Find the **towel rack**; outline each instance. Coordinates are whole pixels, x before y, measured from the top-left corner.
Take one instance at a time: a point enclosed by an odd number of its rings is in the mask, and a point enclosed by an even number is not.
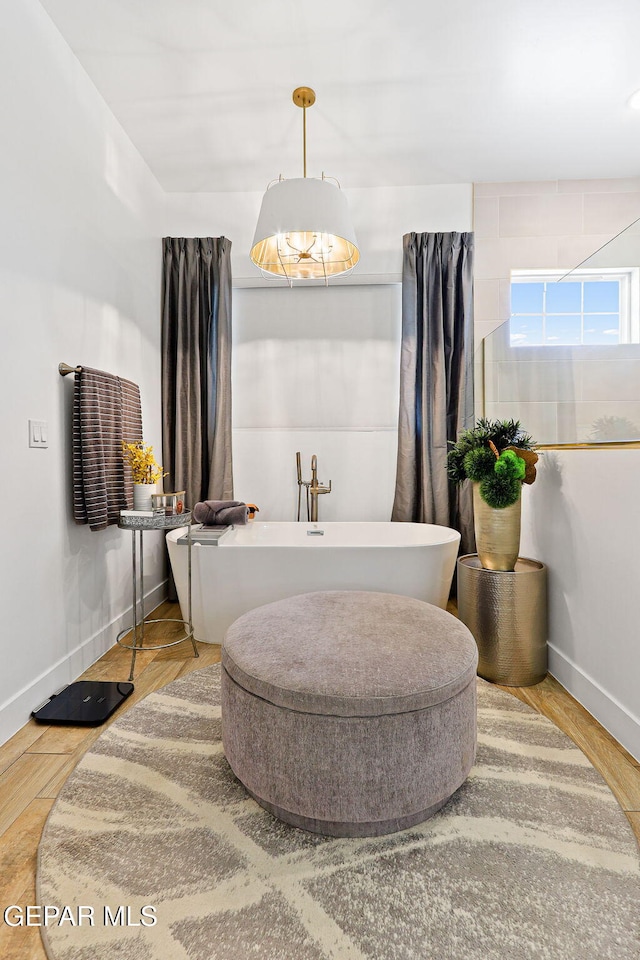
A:
[[[79,373],[83,370],[81,366],[71,366],[61,361],[58,366],[58,370],[60,375],[64,377],[72,373]]]

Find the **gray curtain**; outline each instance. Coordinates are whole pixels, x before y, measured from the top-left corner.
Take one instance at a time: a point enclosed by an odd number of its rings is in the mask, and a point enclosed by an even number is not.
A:
[[[233,499],[231,435],[231,241],[222,238],[164,238],[162,326],[163,467],[168,474],[164,480],[164,490],[186,490],[186,505],[191,509],[201,499]]]
[[[392,520],[442,524],[459,530],[462,536],[461,549],[464,553],[475,551],[471,491],[451,484],[446,473],[446,459],[450,441],[455,441],[459,431],[472,426],[474,421],[473,390],[473,233],[445,233],[410,233],[403,237],[402,331],[399,431],[396,486]]]

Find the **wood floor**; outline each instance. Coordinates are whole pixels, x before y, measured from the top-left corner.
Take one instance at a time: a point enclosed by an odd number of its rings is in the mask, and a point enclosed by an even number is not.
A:
[[[31,721],[0,749],[0,913],[9,905],[36,905],[35,881],[37,849],[42,829],[60,788],[81,757],[110,722],[98,728],[44,726]],[[640,844],[640,763],[628,754],[553,678],[547,677],[541,684],[526,688],[503,688],[549,718],[576,742],[607,782],[627,815]],[[137,659],[134,692],[112,719],[120,715],[149,693],[194,669],[202,668],[219,660],[219,647],[199,643],[200,658],[193,658],[190,643],[184,643],[172,648],[140,654]],[[7,927],[0,917],[0,956],[5,960],[47,960],[37,927]],[[82,675],[82,679],[122,680],[128,677],[130,653],[116,645]],[[169,639],[179,635],[180,625],[157,625],[149,628],[149,639],[160,632]],[[166,603],[156,610],[154,616],[179,617],[178,606]]]

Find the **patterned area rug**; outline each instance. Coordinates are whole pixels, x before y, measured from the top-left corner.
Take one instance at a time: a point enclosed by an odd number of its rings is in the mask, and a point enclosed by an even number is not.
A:
[[[275,820],[250,798],[228,768],[220,743],[219,665],[192,673],[153,694],[122,716],[102,735],[68,780],[45,827],[39,855],[38,903],[69,908],[66,921],[42,929],[50,960],[413,960],[638,960],[640,953],[640,874],[638,849],[630,827],[609,790],[581,752],[549,722],[508,695],[479,680],[479,738],[477,763],[466,783],[433,819],[395,835],[372,839],[329,839],[302,832]]]

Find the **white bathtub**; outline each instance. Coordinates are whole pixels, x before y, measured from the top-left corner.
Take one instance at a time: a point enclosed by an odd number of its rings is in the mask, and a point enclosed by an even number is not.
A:
[[[227,628],[240,615],[262,604],[305,592],[336,589],[377,591],[412,596],[445,609],[455,566],[460,534],[451,528],[427,524],[379,522],[327,522],[311,523],[255,521],[226,531],[216,546],[194,543],[192,547],[192,598],[194,631],[197,639],[221,644]],[[188,547],[176,541],[185,536],[186,528],[169,531],[166,537],[172,569],[183,614],[187,615]]]

